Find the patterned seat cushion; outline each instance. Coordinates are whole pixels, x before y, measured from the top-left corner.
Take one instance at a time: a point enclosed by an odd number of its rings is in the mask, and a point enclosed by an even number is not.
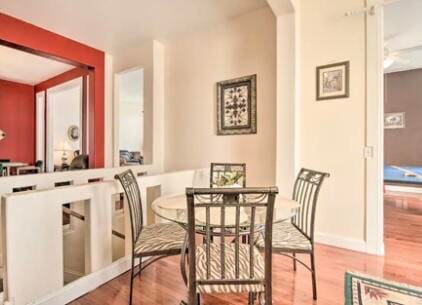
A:
[[[289,222],[282,222],[274,224],[273,229],[273,239],[272,243],[273,247],[273,251],[282,250],[297,250],[308,251],[312,250],[312,246],[310,241],[293,225]],[[255,245],[260,248],[264,248],[264,239],[262,234],[259,234],[255,241]]]
[[[164,223],[162,224],[157,224],[146,226],[144,226],[138,239],[135,245],[135,253],[140,255],[144,254],[158,251],[181,250],[183,245],[184,240],[186,235],[186,230],[176,224],[170,223]]]
[[[223,285],[198,285],[198,293],[232,293],[255,292],[259,292],[264,291],[264,286],[261,284]],[[221,247],[219,243],[212,243],[210,250],[210,280],[221,279]],[[249,265],[250,258],[249,254],[250,250],[250,246],[245,244],[239,244],[239,279],[250,279],[250,263]],[[225,245],[225,280],[236,279],[235,274],[235,243]],[[197,247],[196,258],[197,280],[207,280],[206,257],[206,245],[201,245],[203,246]],[[265,264],[264,259],[260,254],[258,249],[254,247],[253,260],[254,258],[254,279],[263,280],[265,274],[264,270]]]

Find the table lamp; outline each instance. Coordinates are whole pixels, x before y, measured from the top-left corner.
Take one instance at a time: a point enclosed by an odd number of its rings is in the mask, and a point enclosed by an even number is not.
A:
[[[59,146],[59,147],[60,148],[55,150],[58,151],[62,152],[62,156],[61,158],[62,162],[62,166],[67,166],[68,154],[66,153],[73,151],[72,147],[71,147],[67,141],[63,141]]]

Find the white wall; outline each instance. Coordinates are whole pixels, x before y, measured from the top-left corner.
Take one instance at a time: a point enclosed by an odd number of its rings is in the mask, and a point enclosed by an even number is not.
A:
[[[80,78],[48,90],[48,94],[49,98],[48,103],[51,103],[51,107],[52,111],[48,115],[52,117],[52,128],[48,131],[52,133],[54,162],[55,165],[60,165],[62,162],[61,158],[63,154],[62,150],[65,142],[68,149],[72,150],[67,152],[68,160],[68,164],[73,158],[73,151],[80,150],[82,135],[81,124],[82,83]],[[71,141],[68,137],[68,128],[73,125],[78,126],[80,138],[78,141]]]
[[[165,169],[170,171],[196,167],[208,167],[211,162],[247,162],[248,185],[275,184],[276,118],[276,24],[274,15],[268,7],[237,18],[230,22],[207,29],[177,37],[165,42],[166,54],[165,61],[165,141],[166,145],[165,162]],[[216,136],[216,83],[220,81],[257,73],[257,117],[258,126],[256,135]]]
[[[143,152],[143,123],[142,106],[138,104],[129,102],[121,101],[120,104],[120,119],[119,146],[120,150],[139,151]]]
[[[365,144],[365,113],[366,109],[365,62],[365,23],[364,16],[345,17],[344,13],[354,8],[363,7],[363,0],[346,0],[333,2],[328,0],[303,0],[298,15],[300,26],[298,37],[300,45],[300,111],[298,115],[300,122],[298,139],[300,143],[300,165],[329,172],[331,176],[323,187],[317,212],[317,231],[319,240],[332,243],[338,240],[346,241],[348,246],[364,251],[365,235],[365,162],[363,156],[363,148]],[[315,70],[317,66],[341,61],[350,61],[350,98],[317,102],[315,98],[316,75]]]
[[[142,68],[138,68],[127,72],[124,72],[119,75],[119,150],[125,150],[143,152],[144,130],[144,98],[143,94],[144,80],[144,73]]]

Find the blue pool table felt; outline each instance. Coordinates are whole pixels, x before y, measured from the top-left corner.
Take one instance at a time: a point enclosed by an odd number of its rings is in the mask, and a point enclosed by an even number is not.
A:
[[[410,166],[384,166],[384,181],[392,183],[411,184],[422,184],[422,167]]]

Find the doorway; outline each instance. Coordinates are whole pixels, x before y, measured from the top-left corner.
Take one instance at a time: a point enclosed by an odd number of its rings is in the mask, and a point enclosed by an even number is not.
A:
[[[387,252],[390,240],[397,240],[408,243],[422,243],[422,227],[422,96],[422,2],[418,0],[407,0],[392,3],[384,8],[384,59],[383,63],[384,73],[384,170],[384,239]]]

